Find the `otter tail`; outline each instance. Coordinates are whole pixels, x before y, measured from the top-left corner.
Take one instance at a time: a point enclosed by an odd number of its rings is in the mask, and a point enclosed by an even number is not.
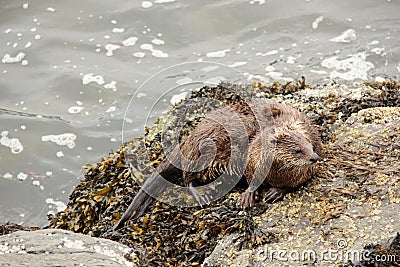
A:
[[[146,211],[148,207],[154,200],[154,198],[147,194],[144,190],[140,189],[139,191],[125,212],[119,221],[112,227],[113,231],[117,230],[122,227],[124,223],[130,219],[135,219],[139,217]]]
[[[112,229],[114,231],[122,227],[124,223],[130,219],[135,219],[139,217],[144,214],[151,203],[155,200],[153,197],[157,198],[161,195],[168,186],[168,181],[165,179],[169,180],[181,175],[181,171],[168,162],[163,160],[159,167],[160,172],[154,171],[145,182],[119,221],[114,225]],[[151,195],[147,194],[150,193]]]

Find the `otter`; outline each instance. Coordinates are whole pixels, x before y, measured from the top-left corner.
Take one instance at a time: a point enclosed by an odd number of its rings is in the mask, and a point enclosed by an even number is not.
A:
[[[243,208],[253,207],[258,197],[258,189],[267,187],[266,201],[274,202],[283,198],[285,194],[305,183],[314,175],[316,162],[321,155],[322,148],[320,138],[317,131],[312,125],[305,114],[289,106],[265,99],[250,100],[246,101],[242,99],[210,112],[180,144],[168,154],[153,173],[147,179],[119,221],[114,225],[113,230],[120,228],[124,222],[132,218],[137,218],[143,214],[156,197],[161,195],[165,189],[165,181],[172,183],[180,183],[187,187],[195,199],[201,206],[209,204],[214,198],[209,194],[201,195],[195,187],[208,184],[224,174],[237,178],[235,184],[242,178],[247,182],[248,187],[241,197],[241,204]]]

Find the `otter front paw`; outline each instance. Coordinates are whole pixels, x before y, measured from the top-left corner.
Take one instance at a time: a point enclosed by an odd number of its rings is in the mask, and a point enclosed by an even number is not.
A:
[[[205,206],[210,204],[211,202],[212,197],[211,197],[206,194],[203,195],[205,196],[201,196],[197,189],[191,186],[188,187],[191,193],[197,202],[200,206],[202,209]]]
[[[258,198],[258,192],[256,191],[251,192],[247,190],[243,193],[242,192],[241,201],[241,205],[243,209],[247,208],[251,207],[250,208],[254,206],[256,201]]]

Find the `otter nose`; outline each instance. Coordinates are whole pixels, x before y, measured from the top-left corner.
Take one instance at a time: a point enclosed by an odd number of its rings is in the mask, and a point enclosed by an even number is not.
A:
[[[319,156],[317,155],[319,154],[313,153],[310,158],[310,161],[314,163],[318,160]]]

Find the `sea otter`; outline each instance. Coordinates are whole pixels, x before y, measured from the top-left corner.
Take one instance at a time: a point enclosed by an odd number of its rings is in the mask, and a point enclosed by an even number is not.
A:
[[[233,178],[235,185],[243,176],[250,187],[242,194],[241,205],[245,208],[253,206],[257,198],[257,191],[259,187],[268,189],[266,201],[273,202],[283,197],[287,192],[300,186],[310,179],[314,173],[316,160],[321,156],[321,143],[318,133],[309,121],[305,114],[291,107],[266,99],[240,100],[223,107],[218,108],[208,114],[185,140],[167,155],[158,167],[147,179],[122,217],[113,228],[115,230],[122,226],[124,222],[131,218],[136,218],[142,215],[153,201],[162,194],[168,183],[181,184],[185,185],[200,205],[204,205],[215,199],[212,192],[206,192],[202,196],[196,188],[212,182],[222,175],[227,175]]]

